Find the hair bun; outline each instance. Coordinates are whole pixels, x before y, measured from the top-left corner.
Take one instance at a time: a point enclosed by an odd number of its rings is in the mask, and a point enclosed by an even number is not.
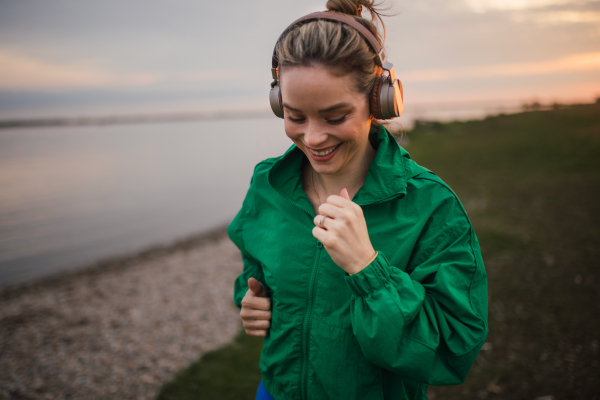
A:
[[[381,25],[385,38],[385,30],[382,18],[382,16],[389,16],[389,14],[385,14],[384,11],[388,11],[391,7],[381,7],[377,0],[328,0],[326,4],[326,10],[338,12],[352,16],[357,16],[363,18],[362,15],[363,7],[369,11],[371,22],[377,25]],[[372,26],[366,25],[377,37],[376,30]],[[366,18],[360,21],[367,21]]]
[[[357,16],[361,16],[362,5],[360,0],[328,0],[326,4],[327,10],[331,11],[335,11],[350,15]]]

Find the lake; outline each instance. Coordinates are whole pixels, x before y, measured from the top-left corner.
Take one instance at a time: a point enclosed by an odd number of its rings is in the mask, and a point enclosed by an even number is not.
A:
[[[0,287],[45,276],[54,272],[86,265],[101,259],[137,251],[153,245],[166,243],[228,223],[240,208],[250,182],[254,166],[263,159],[283,154],[293,144],[283,131],[283,121],[270,116],[264,118],[121,125],[0,129]]]

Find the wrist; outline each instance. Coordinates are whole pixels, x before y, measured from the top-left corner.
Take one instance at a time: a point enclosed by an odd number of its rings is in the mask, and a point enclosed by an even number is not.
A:
[[[362,264],[362,266],[358,268],[351,271],[348,271],[348,275],[350,276],[355,274],[361,271],[371,264],[377,257],[379,252],[374,250],[375,253],[374,254],[371,259],[367,262]]]

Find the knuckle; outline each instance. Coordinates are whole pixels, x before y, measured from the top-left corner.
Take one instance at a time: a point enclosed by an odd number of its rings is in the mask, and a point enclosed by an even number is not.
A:
[[[268,321],[260,320],[256,320],[254,326],[258,329],[263,329],[267,328],[266,323],[268,323]]]

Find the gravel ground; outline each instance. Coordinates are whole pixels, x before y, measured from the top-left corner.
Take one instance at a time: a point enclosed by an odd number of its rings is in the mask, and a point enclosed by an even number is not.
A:
[[[239,251],[226,235],[226,228],[222,227],[207,234],[176,243],[167,247],[154,248],[133,256],[110,260],[84,269],[25,285],[7,288],[0,292],[0,399],[152,399],[160,385],[205,352],[229,342],[241,326],[238,311],[232,300],[233,281],[243,268]]]

